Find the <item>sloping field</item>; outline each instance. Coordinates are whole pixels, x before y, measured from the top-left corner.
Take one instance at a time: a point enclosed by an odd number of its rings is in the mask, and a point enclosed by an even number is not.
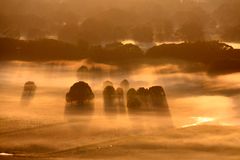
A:
[[[185,160],[196,159],[212,159],[210,160],[219,159],[239,159],[240,155],[240,148],[238,144],[240,143],[239,127],[207,126],[199,126],[184,128],[165,128],[160,125],[147,128],[143,125],[138,125],[134,122],[126,125],[119,125],[117,120],[113,118],[99,117],[95,117],[95,119],[84,118],[73,119],[55,123],[50,122],[47,124],[32,123],[22,120],[21,124],[25,123],[24,128],[13,120],[7,120],[1,119],[0,148],[0,159],[167,159],[181,159]],[[16,127],[9,129],[2,127],[6,125],[12,126]]]

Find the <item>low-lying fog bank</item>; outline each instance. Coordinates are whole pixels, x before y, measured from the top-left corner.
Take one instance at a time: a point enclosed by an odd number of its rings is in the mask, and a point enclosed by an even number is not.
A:
[[[177,66],[169,65],[164,65],[156,67],[148,66],[138,67],[134,72],[119,73],[115,73],[114,66],[99,64],[87,64],[101,67],[105,70],[104,75],[98,78],[86,77],[80,77],[77,73],[78,68],[87,62],[83,61],[79,62],[66,61],[58,62],[35,63],[16,61],[2,63],[0,72],[1,92],[1,114],[17,116],[18,112],[24,112],[25,109],[33,110],[34,113],[29,114],[37,117],[42,115],[59,117],[63,116],[65,104],[65,96],[71,86],[79,80],[88,82],[96,96],[95,101],[95,115],[104,115],[102,95],[103,89],[103,81],[108,80],[113,82],[114,87],[118,87],[123,79],[128,79],[130,83],[130,88],[149,87],[156,85],[160,85],[165,89],[174,124],[178,127],[189,124],[187,121],[189,120],[194,123],[194,117],[205,117],[219,121],[229,119],[238,116],[239,81],[239,73],[217,76],[210,76],[204,72],[194,73],[195,74],[187,73],[175,72]],[[36,93],[28,106],[21,106],[21,96],[23,89],[23,84],[28,81],[34,81],[37,87]],[[170,72],[163,72],[167,70]]]
[[[239,73],[216,76],[212,76],[204,72],[192,73],[181,72],[176,66],[170,64],[154,67],[150,65],[143,65],[130,72],[118,72],[117,67],[111,65],[91,63],[84,61],[77,62],[69,61],[42,62],[37,63],[18,61],[1,62],[0,77],[0,154],[0,158],[30,159],[39,158],[59,159],[64,158],[70,159],[81,158],[94,158],[107,159],[111,157],[118,159],[141,159],[154,159],[158,158],[166,159],[179,157],[183,159],[215,159],[221,155],[222,159],[239,159],[239,149],[238,145],[239,121],[239,77]],[[127,79],[133,88],[148,87],[159,85],[166,91],[171,117],[163,117],[156,114],[152,115],[147,113],[133,114],[127,113],[110,115],[105,113],[103,103],[103,81],[108,80],[113,82],[114,87],[118,87],[123,79]],[[94,107],[94,112],[86,116],[70,116],[65,114],[66,94],[74,83],[81,80],[88,83],[95,94]],[[77,75],[77,71],[82,65],[99,67],[104,71],[102,76],[97,77]],[[33,81],[37,87],[34,95],[27,103],[23,103],[22,95],[24,83],[28,81]],[[173,124],[169,127],[169,122]]]

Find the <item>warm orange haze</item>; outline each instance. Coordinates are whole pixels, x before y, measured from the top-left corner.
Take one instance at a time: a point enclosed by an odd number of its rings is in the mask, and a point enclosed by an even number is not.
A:
[[[84,159],[152,159],[173,160],[177,159],[192,160],[240,160],[240,60],[240,0],[93,0],[0,0],[0,159],[7,160],[30,160],[34,159],[55,160],[65,159],[69,160]]]

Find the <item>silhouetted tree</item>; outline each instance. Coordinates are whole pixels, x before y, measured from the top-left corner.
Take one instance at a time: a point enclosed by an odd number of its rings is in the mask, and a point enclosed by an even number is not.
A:
[[[34,82],[33,81],[29,81],[25,83],[24,86],[22,96],[23,99],[27,99],[32,98],[35,94],[36,88],[37,88]]]
[[[25,83],[23,89],[21,100],[21,104],[24,106],[30,105],[29,104],[31,100],[35,95],[36,89],[37,88],[35,83],[33,81],[29,81]]]
[[[224,59],[226,60],[221,60],[213,62],[209,67],[208,69],[208,73],[211,75],[226,74],[236,73],[239,72],[240,68],[240,60],[236,59]]]
[[[79,81],[72,86],[69,91],[66,95],[66,99],[67,103],[65,109],[65,113],[68,114],[74,115],[75,114],[91,114],[94,110],[94,106],[93,101],[95,96],[90,87],[88,84],[82,81]]]
[[[44,61],[53,60],[71,60],[75,59],[75,60],[84,58],[84,54],[82,54],[82,52],[78,50],[78,48],[74,45],[59,41],[50,39],[44,39],[27,41],[10,39],[4,38],[0,38],[0,52],[4,54],[0,56],[1,61],[2,60],[29,60],[33,61],[40,60]]]
[[[104,81],[103,86],[104,90],[107,86],[113,86],[113,83],[110,81]]]
[[[80,81],[76,83],[70,88],[70,90],[66,95],[66,101],[71,103],[73,102],[77,102],[79,104],[83,104],[90,101],[94,99],[94,95],[89,85],[86,83],[82,81]]]
[[[201,62],[206,62],[229,57],[229,59],[232,55],[233,48],[230,46],[226,44],[217,42],[218,41],[210,41],[208,42],[200,41],[198,42],[185,43],[177,44],[164,44],[157,46],[153,47],[147,51],[146,56],[146,57],[153,58],[157,58],[178,59],[190,61]]]
[[[89,71],[87,66],[83,66],[85,65],[81,66],[78,70],[78,72],[80,72],[85,73]]]
[[[104,108],[107,113],[109,112],[110,113],[116,113],[117,111],[115,99],[116,97],[116,93],[115,89],[111,86],[106,86],[103,92],[104,102]]]
[[[104,78],[104,70],[100,67],[96,67],[94,66],[90,68],[89,72],[92,79],[97,79],[95,78],[100,79]]]
[[[146,109],[148,108],[149,102],[149,94],[148,89],[147,89],[143,87],[142,87],[138,89],[137,92],[139,98],[141,102],[141,106]]]
[[[125,105],[126,97],[124,95],[124,90],[123,89],[119,87],[118,89],[117,87],[116,94],[117,104],[119,113],[126,113],[126,103]]]
[[[141,104],[141,103],[138,97],[137,92],[135,89],[132,88],[128,90],[127,95],[127,105],[129,112],[138,112],[140,110]]]
[[[160,86],[154,86],[150,88],[149,89],[149,95],[150,105],[154,108],[163,112],[168,112],[169,114],[168,106],[167,102],[166,95],[163,88]]]
[[[122,82],[121,80],[120,87],[123,88],[124,91],[127,91],[128,90],[130,85],[128,80],[124,79]]]
[[[80,79],[84,79],[89,78],[89,70],[87,66],[83,65],[77,70],[77,77]]]
[[[116,96],[118,103],[123,104],[124,104],[124,92],[122,88],[117,88],[116,92]]]
[[[90,52],[90,55],[91,59],[97,62],[103,62],[108,64],[123,65],[121,66],[130,64],[128,63],[133,63],[136,61],[137,61],[143,57],[143,52],[138,46],[131,44],[126,44],[124,45],[120,43],[115,43],[111,44],[105,45],[105,47],[97,46],[92,47],[89,52]]]
[[[18,40],[6,38],[0,38],[0,54],[1,52],[0,60],[23,60],[32,61],[65,60],[75,60],[87,58],[95,62],[99,62],[116,65],[120,68],[112,75],[124,75],[124,73],[129,72],[143,63],[151,63],[157,62],[158,65],[160,60],[164,63],[171,63],[179,65],[182,65],[181,63],[186,63],[179,68],[188,68],[188,65],[192,66],[196,65],[200,68],[194,72],[201,71],[211,72],[211,74],[232,73],[238,72],[240,70],[238,67],[234,67],[231,63],[232,60],[236,63],[240,62],[239,50],[228,45],[217,41],[201,41],[176,44],[164,44],[157,46],[155,46],[146,51],[146,54],[141,54],[143,53],[139,47],[132,45],[124,45],[120,43],[109,45],[105,48],[100,46],[90,46],[88,51],[83,54],[77,46],[59,41],[46,39],[43,40],[27,41]],[[91,75],[92,79],[96,74],[99,78],[101,74],[100,68],[96,67],[92,67],[87,75]],[[220,66],[223,60],[226,68],[223,72],[215,66]],[[125,91],[126,87],[122,87]],[[84,68],[79,70],[85,70]],[[79,77],[83,79],[83,76]]]

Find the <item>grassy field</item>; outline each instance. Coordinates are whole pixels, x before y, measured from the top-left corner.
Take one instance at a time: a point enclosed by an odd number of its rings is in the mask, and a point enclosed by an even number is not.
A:
[[[83,117],[79,118],[70,119],[57,122],[46,121],[41,122],[24,120],[4,119],[0,119],[0,159],[76,159],[167,159],[178,159],[182,160],[199,159],[213,160],[219,158],[228,160],[240,158],[240,137],[240,127],[210,126],[204,125],[185,128],[165,128],[161,125],[156,125],[149,128],[134,122],[125,125],[119,124],[119,119],[100,117],[95,117],[91,119]],[[124,122],[124,117],[120,117]]]

